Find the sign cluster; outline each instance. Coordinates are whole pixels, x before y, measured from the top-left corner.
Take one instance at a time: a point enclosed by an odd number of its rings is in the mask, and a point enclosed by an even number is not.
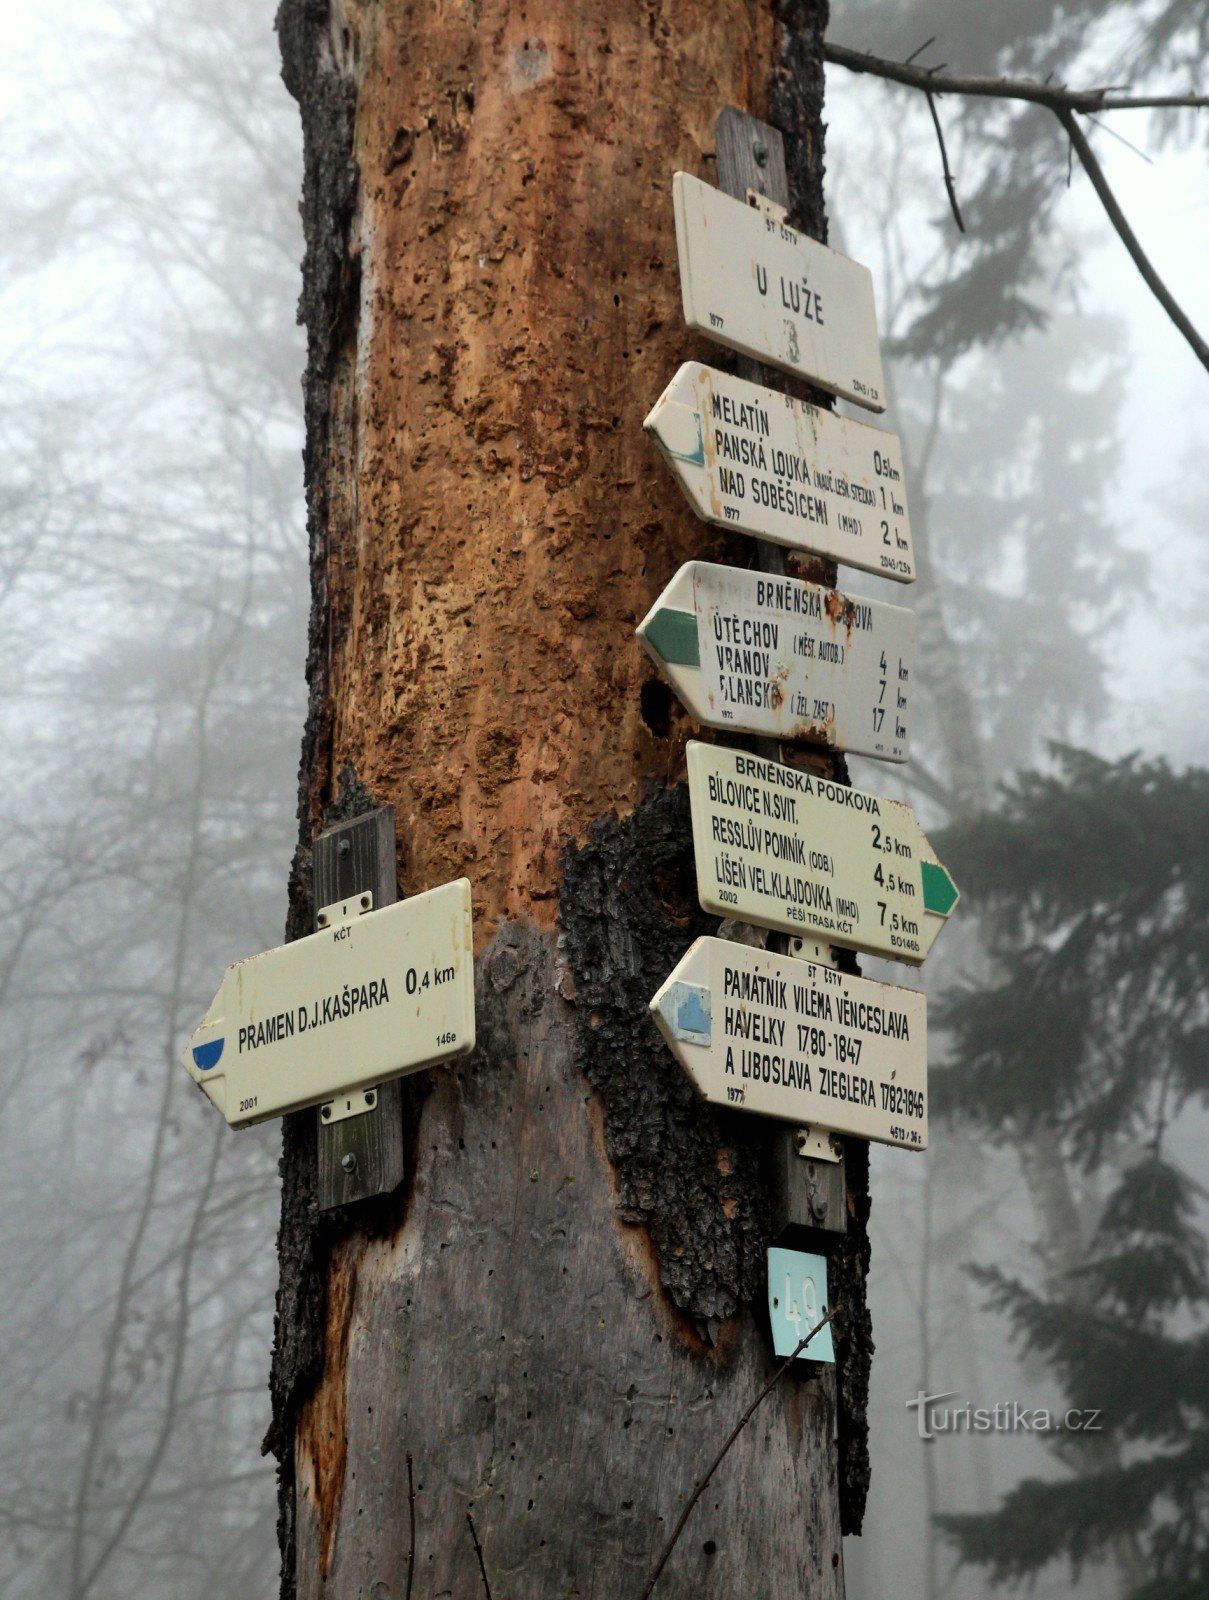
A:
[[[804,1126],[920,1150],[927,1144],[926,1002],[923,994],[836,970],[825,947],[812,959],[790,953],[789,938],[865,952],[919,966],[959,896],[908,806],[746,749],[689,740],[687,760],[698,896],[705,911],[782,936],[776,949],[711,936],[697,940],[651,1000],[651,1014],[675,1056],[707,1102]],[[902,762],[908,759],[916,629],[912,612],[777,573],[692,562],[674,574],[636,631],[642,645],[698,724],[730,733]],[[781,547],[834,560],[906,584],[916,578],[901,447],[891,434],[695,361],[682,364],[644,423],[695,513],[703,520]],[[685,324],[719,344],[878,413],[886,406],[870,271],[796,231],[767,200],[746,204],[684,173],[674,175],[673,196]],[[770,1255],[770,1309],[779,1353],[787,1353],[825,1304],[825,1262],[774,1250]],[[829,1333],[811,1359],[830,1358]]]

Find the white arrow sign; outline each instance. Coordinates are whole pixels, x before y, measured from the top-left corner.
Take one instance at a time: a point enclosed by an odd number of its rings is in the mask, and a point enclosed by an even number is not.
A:
[[[332,923],[315,934],[232,965],[182,1058],[187,1070],[232,1126],[245,1125],[327,1100],[471,1052],[475,1041],[470,883],[463,879],[387,907],[344,920],[338,907],[329,908]]]
[[[938,861],[909,806],[843,786],[816,775],[730,749],[690,740],[686,749],[699,901],[710,912],[916,964],[922,963],[958,898],[957,887]]]
[[[693,561],[680,569],[638,628],[638,638],[693,716],[703,724],[792,740],[810,740],[826,746],[895,761],[907,760],[909,692],[914,652],[915,618],[904,608],[845,597],[837,591],[793,579]]]
[[[828,967],[707,936],[696,941],[649,1004],[661,1032],[707,1102],[833,1131],[922,1150],[927,1144],[927,1073],[926,1000],[923,994],[835,971]]]
[[[807,550],[901,582],[913,581],[915,573],[900,443],[894,434],[846,418],[692,361],[682,365],[645,420],[644,427],[655,440],[694,510],[705,520],[791,548]]]
[[[687,173],[676,172],[673,185],[676,232],[684,313],[688,326],[753,359],[771,363],[876,412],[885,410],[885,387],[878,340],[871,273],[869,269],[796,231],[782,220],[729,196]]]

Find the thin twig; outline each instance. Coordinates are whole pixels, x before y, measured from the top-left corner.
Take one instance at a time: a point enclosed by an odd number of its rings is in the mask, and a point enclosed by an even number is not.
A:
[[[1031,102],[1056,112],[1062,110],[1096,113],[1118,110],[1178,108],[1197,109],[1209,108],[1209,95],[1128,95],[1109,85],[1073,91],[1066,86],[1033,80],[945,74],[942,68],[928,68],[860,52],[832,42],[824,43],[824,60],[859,73],[867,73],[924,91]]]
[[[1209,97],[1193,95],[1132,96],[1109,85],[1081,91],[1033,80],[947,75],[938,69],[920,68],[826,42],[823,55],[828,62],[920,90],[927,96],[939,137],[941,128],[932,96],[945,93],[1022,101],[1042,106],[1053,113],[1067,133],[1071,150],[1078,156],[1109,218],[1144,280],[1201,363],[1209,371],[1209,347],[1161,279],[1130,226],[1087,139],[1075,119],[1076,111],[1088,115],[1112,110],[1209,107]],[[942,137],[941,148],[950,200],[957,212]]]
[[[929,36],[912,54],[905,59],[905,65],[911,63],[935,42],[935,36]]]
[[[1205,368],[1209,371],[1209,347],[1158,275],[1124,215],[1100,165],[1073,113],[1068,110],[1057,113],[1084,168],[1107,214],[1143,279]]]
[[[476,1532],[471,1513],[467,1510],[466,1519],[469,1526],[475,1551],[478,1561],[486,1600],[491,1600],[491,1592],[487,1575],[482,1548]]]
[[[642,1592],[640,1600],[648,1600],[686,1524],[692,1510],[725,1456],[756,1410],[784,1373],[835,1314],[831,1310],[804,1336],[767,1381],[734,1428],[704,1474],[695,1486],[679,1517],[670,1537]]]
[[[961,214],[950,167],[943,133],[933,93],[928,91],[926,97],[939,143],[945,185],[955,222],[959,232],[964,233],[965,227]]]
[[[407,1451],[406,1456],[410,1533],[410,1539],[405,1600],[411,1600],[413,1584],[416,1548],[415,1496],[413,1474],[413,1463],[411,1453]]]

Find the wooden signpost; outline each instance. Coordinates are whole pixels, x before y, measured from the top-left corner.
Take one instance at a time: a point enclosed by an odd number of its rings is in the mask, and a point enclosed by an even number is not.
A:
[[[937,860],[910,807],[742,752],[692,741],[686,746],[699,900],[706,911],[916,964],[921,964],[959,896],[955,884]]]
[[[852,598],[814,583],[693,561],[680,569],[637,629],[640,640],[694,718],[707,725],[788,740],[801,740],[893,761],[907,760],[910,692],[914,656],[915,618],[904,608]]]
[[[901,447],[896,436],[694,361],[682,366],[643,422],[695,511],[703,519],[785,547],[809,551],[904,583],[913,581],[915,574]]]
[[[914,1149],[927,1144],[926,1000],[923,994],[840,972],[834,968],[707,936],[695,942],[649,1004],[658,1028],[704,1098],[713,1104]]]
[[[689,327],[757,361],[765,361],[878,413],[885,409],[885,391],[870,270],[786,225],[784,208],[765,200],[755,208],[682,171],[672,180],[684,316]]]
[[[308,937],[232,965],[183,1056],[187,1071],[232,1126],[243,1126],[322,1102],[333,1103],[333,1118],[355,1110],[351,1096],[412,1071],[469,1053],[475,1040],[470,883],[463,879],[374,912],[368,892],[319,911],[320,930]]]

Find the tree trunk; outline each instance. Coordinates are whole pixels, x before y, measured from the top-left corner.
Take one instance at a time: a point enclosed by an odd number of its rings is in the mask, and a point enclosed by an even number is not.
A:
[[[691,724],[643,664],[632,629],[679,563],[696,556],[751,564],[753,552],[697,523],[641,431],[641,420],[683,359],[729,360],[683,330],[670,189],[677,167],[712,178],[712,122],[731,103],[785,129],[799,225],[822,237],[822,0],[731,0],[705,9],[676,0],[410,8],[284,0],[278,20],[288,85],[301,104],[306,151],[307,484],[314,594],[292,933],[310,931],[307,844],[322,824],[376,802],[395,804],[404,895],[465,873],[474,884],[479,1048],[468,1063],[405,1080],[406,1181],[397,1195],[328,1217],[316,1212],[314,1113],[288,1119],[284,1134],[281,1266],[270,1444],[280,1459],[284,1595],[410,1596],[409,1460],[414,1466],[415,1597],[484,1593],[468,1510],[496,1599],[637,1596],[678,1512],[721,1439],[773,1370],[765,1305],[768,1216],[759,1121],[703,1107],[648,1020],[647,1001],[693,938],[715,925],[697,909],[682,756]],[[832,1301],[845,1319],[836,1371],[804,1366],[778,1385],[716,1473],[655,1593],[842,1597],[841,1526],[859,1527],[867,1478],[863,1411],[869,1349],[863,1297],[863,1173],[855,1140],[853,1219],[833,1268]]]

